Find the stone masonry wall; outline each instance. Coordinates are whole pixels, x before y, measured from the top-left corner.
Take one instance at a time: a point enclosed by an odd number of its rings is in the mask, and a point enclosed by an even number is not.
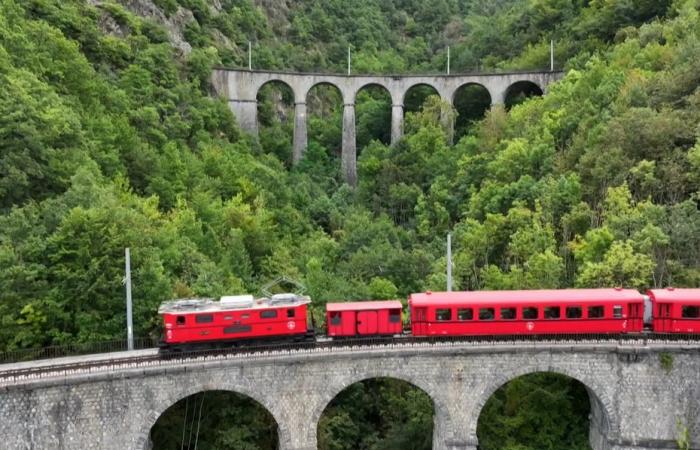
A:
[[[150,448],[149,430],[164,411],[180,399],[198,392],[210,390],[229,390],[250,396],[271,412],[279,426],[280,450],[310,450],[316,448],[316,427],[325,407],[341,391],[355,382],[374,377],[391,377],[407,381],[421,388],[433,399],[435,410],[433,448],[439,450],[475,450],[477,445],[476,426],[480,412],[489,397],[503,384],[521,375],[541,371],[557,372],[576,378],[588,388],[591,398],[591,441],[594,450],[637,450],[675,447],[674,441],[678,437],[677,422],[688,428],[697,448],[700,441],[700,348],[667,350],[673,355],[673,366],[667,371],[659,363],[659,351],[643,351],[640,355],[628,349],[596,347],[585,348],[560,346],[537,347],[527,346],[459,347],[408,347],[322,353],[306,353],[273,357],[235,358],[221,361],[180,364],[169,361],[162,366],[83,375],[73,375],[0,388],[0,437],[3,449],[63,449],[144,450]]]

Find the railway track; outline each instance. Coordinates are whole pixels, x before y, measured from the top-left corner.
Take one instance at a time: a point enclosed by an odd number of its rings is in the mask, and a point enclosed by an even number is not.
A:
[[[59,361],[47,360],[21,363],[0,365],[0,387],[52,378],[94,374],[133,369],[178,366],[184,363],[197,363],[243,359],[252,360],[308,354],[336,354],[360,351],[364,353],[392,349],[440,348],[505,349],[512,347],[552,348],[597,347],[609,349],[623,349],[631,354],[644,349],[684,348],[700,350],[700,335],[670,335],[650,334],[617,336],[573,335],[539,336],[437,337],[430,338],[402,336],[335,341],[326,339],[309,342],[259,345],[240,348],[208,350],[162,355],[155,348],[129,352],[122,352],[64,358]]]

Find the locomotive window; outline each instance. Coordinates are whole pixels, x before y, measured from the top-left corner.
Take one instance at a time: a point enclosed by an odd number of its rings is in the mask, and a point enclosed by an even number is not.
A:
[[[501,319],[506,320],[512,320],[516,318],[516,308],[512,307],[513,308],[509,307],[510,308],[501,308]]]
[[[295,316],[295,310],[293,309],[287,309],[287,318],[294,318]]]
[[[481,308],[479,311],[479,320],[493,320],[495,316],[495,309],[493,308]]]
[[[195,322],[198,323],[209,323],[213,322],[213,315],[196,315],[195,318]]]
[[[439,321],[447,321],[451,320],[451,309],[437,309],[436,312],[436,320]]]
[[[277,310],[267,310],[265,311],[261,311],[260,316],[262,318],[276,318],[277,316]]]
[[[331,312],[330,321],[332,326],[333,325],[339,325],[341,322],[341,316],[340,312]]]
[[[461,308],[457,310],[457,314],[458,320],[462,321],[473,320],[473,309],[471,308]]]
[[[623,314],[623,307],[618,305],[614,305],[616,306],[613,306],[613,317],[616,318],[622,318]]]
[[[179,325],[184,325],[185,323],[185,316],[177,316],[176,320],[176,324]]]
[[[604,316],[604,307],[602,306],[589,306],[588,309],[588,317],[589,319],[594,318],[603,318]]]
[[[571,306],[566,308],[566,318],[569,319],[577,319],[582,317],[582,307],[578,306]]]
[[[544,310],[544,318],[547,319],[559,319],[560,317],[560,307],[553,306],[555,307],[545,307]]]
[[[399,323],[401,320],[401,310],[397,309],[394,309],[389,311],[389,322],[392,323]]]
[[[522,311],[523,317],[523,319],[538,319],[538,309],[535,307],[524,307]]]
[[[682,307],[682,317],[685,318],[700,318],[700,306],[695,306],[685,305],[683,306]]]

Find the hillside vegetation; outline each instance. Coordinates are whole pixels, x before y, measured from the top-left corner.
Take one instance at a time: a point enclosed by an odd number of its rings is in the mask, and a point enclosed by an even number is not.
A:
[[[0,346],[2,350],[121,338],[124,334],[123,248],[131,247],[137,336],[158,335],[157,305],[168,298],[253,292],[282,274],[303,283],[318,310],[329,300],[398,298],[412,292],[445,287],[444,236],[452,231],[456,288],[490,289],[622,286],[637,288],[700,285],[700,146],[697,142],[700,113],[700,20],[696,1],[558,0],[310,0],[306,1],[192,0],[114,1],[0,0]],[[452,108],[433,96],[407,116],[405,137],[397,146],[387,146],[390,100],[370,91],[358,101],[359,185],[354,190],[340,182],[337,154],[340,132],[338,99],[330,92],[315,93],[306,158],[291,168],[291,125],[284,112],[284,96],[263,92],[260,107],[261,139],[242,134],[225,102],[210,95],[209,76],[213,65],[246,66],[247,41],[253,41],[255,68],[343,71],[348,44],[353,48],[353,67],[356,72],[416,72],[444,70],[446,47],[451,46],[453,70],[547,68],[550,38],[556,40],[556,59],[567,75],[542,98],[531,98],[508,110],[498,107],[461,125],[458,141],[451,145],[440,118]],[[323,435],[328,448],[382,448],[375,442],[341,444],[332,433]],[[431,424],[418,412],[405,419]],[[426,402],[415,400],[419,412]]]

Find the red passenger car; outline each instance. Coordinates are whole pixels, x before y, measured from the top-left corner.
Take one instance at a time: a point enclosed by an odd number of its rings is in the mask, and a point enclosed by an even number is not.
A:
[[[571,333],[616,333],[641,332],[643,328],[644,297],[638,291],[625,289],[567,289],[557,290],[493,291],[417,293],[410,296],[409,301],[413,336],[446,335],[450,336],[467,335],[540,334]]]
[[[665,289],[655,289],[647,292],[652,302],[653,320],[652,326],[655,332],[666,333],[696,333],[700,332],[700,289],[682,289],[669,288]]]
[[[329,337],[341,337],[402,334],[402,305],[400,301],[367,301],[365,302],[331,303],[326,304],[326,313],[327,333]]]
[[[304,336],[307,332],[307,304],[311,301],[307,298],[293,294],[280,294],[267,298],[255,299],[250,295],[231,296],[223,297],[218,301],[207,299],[189,299],[172,301],[162,304],[159,311],[163,318],[165,329],[164,343],[168,345],[199,343],[250,341],[281,336],[296,337]]]

